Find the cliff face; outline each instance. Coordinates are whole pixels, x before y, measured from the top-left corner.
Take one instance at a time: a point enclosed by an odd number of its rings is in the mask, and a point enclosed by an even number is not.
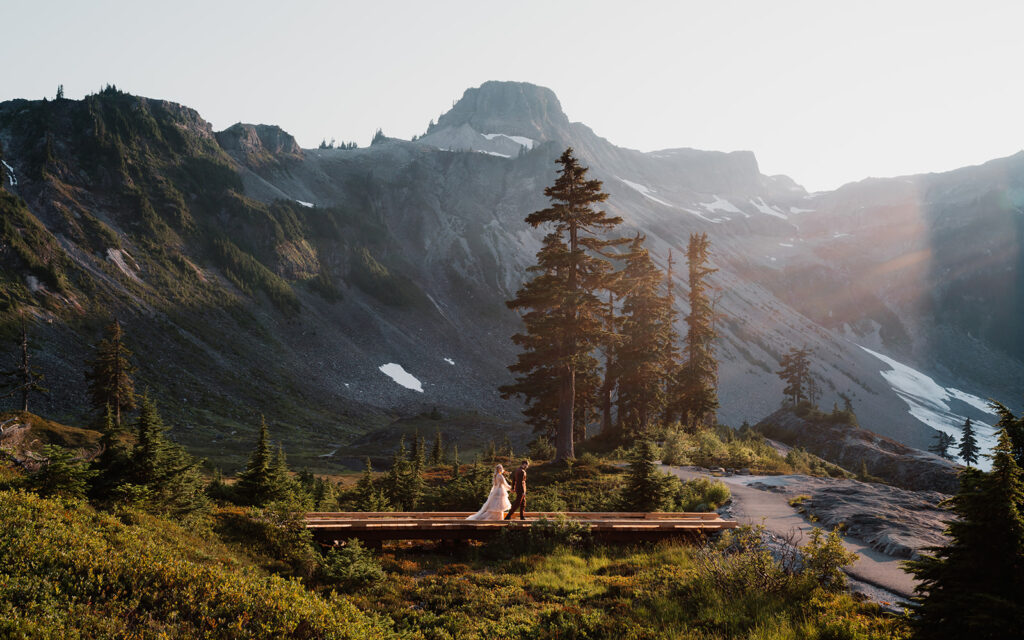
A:
[[[755,429],[766,436],[794,447],[801,447],[822,458],[855,472],[866,466],[868,473],[902,488],[920,491],[937,491],[945,493],[956,493],[958,486],[957,465],[936,455],[909,447],[889,438],[844,422],[831,422],[828,416],[800,416],[791,409],[781,409],[755,425]]]

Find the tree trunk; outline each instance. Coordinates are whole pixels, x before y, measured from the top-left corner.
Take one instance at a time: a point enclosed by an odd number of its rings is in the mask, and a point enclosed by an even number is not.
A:
[[[573,434],[574,426],[575,370],[567,364],[562,370],[559,398],[559,424],[556,436],[556,462],[575,459]]]

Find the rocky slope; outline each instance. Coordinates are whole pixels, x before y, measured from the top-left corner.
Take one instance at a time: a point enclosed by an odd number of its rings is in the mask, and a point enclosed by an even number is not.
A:
[[[959,467],[950,461],[928,452],[909,447],[894,440],[828,415],[802,415],[789,409],[781,409],[753,426],[756,430],[768,437],[794,447],[801,447],[822,458],[855,472],[865,469],[871,475],[903,488],[920,491],[937,491],[951,494],[957,491],[959,484],[956,473]]]
[[[516,350],[509,340],[519,321],[503,304],[521,284],[543,232],[526,227],[524,215],[547,204],[542,189],[553,181],[557,154],[571,145],[611,195],[606,208],[626,219],[623,235],[642,229],[660,263],[671,248],[679,257],[690,232],[708,232],[712,240],[720,337],[722,420],[734,424],[773,412],[781,399],[777,360],[791,345],[811,346],[825,405],[848,393],[863,424],[906,443],[926,447],[936,428],[954,430],[965,416],[991,422],[980,396],[1014,400],[1024,380],[1024,366],[1014,344],[1020,328],[1005,321],[1021,299],[1019,218],[1010,217],[1019,171],[1013,162],[999,166],[1003,181],[970,171],[946,174],[928,200],[934,215],[906,214],[900,179],[851,185],[830,194],[809,194],[786,177],[761,175],[753,154],[676,149],[644,153],[616,146],[565,115],[552,91],[524,83],[488,83],[471,90],[416,142],[383,138],[369,148],[303,150],[277,126],[239,124],[219,133],[188,107],[107,91],[82,101],[12,102],[0,104],[0,202],[5,222],[0,294],[6,314],[30,308],[43,364],[62,392],[46,409],[71,418],[83,407],[82,360],[112,311],[125,319],[147,383],[184,426],[179,438],[207,455],[228,460],[249,446],[258,412],[271,418],[300,462],[312,462],[367,433],[395,433],[388,424],[438,407],[462,425],[478,411],[482,425],[516,419],[518,406],[496,395]],[[944,245],[963,245],[963,253],[936,258],[923,270],[921,249],[940,236]],[[423,389],[402,387],[378,368],[398,363]],[[975,247],[980,228],[1002,224]],[[983,317],[948,310],[984,309]]]

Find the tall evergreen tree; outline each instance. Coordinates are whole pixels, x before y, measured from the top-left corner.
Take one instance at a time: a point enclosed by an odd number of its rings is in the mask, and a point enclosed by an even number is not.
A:
[[[147,501],[159,512],[176,517],[183,516],[206,509],[208,502],[205,491],[205,483],[199,469],[201,461],[188,454],[183,447],[167,439],[167,428],[163,423],[152,400],[143,395],[136,425],[136,444],[130,459],[130,482],[143,488],[147,495]]]
[[[1024,413],[1019,417],[1015,417],[1013,413],[1006,407],[1002,404],[997,402],[992,402],[990,406],[995,410],[1000,419],[995,426],[999,429],[1006,431],[1010,440],[1011,452],[1018,466],[1024,469]]]
[[[373,471],[372,464],[368,456],[365,461],[366,466],[364,472],[356,486],[356,501],[355,506],[357,511],[372,512],[379,512],[390,510],[390,505],[383,491],[377,487],[373,479]]]
[[[685,342],[684,361],[676,374],[673,415],[677,415],[691,432],[702,426],[713,425],[716,420],[715,413],[719,405],[717,396],[718,368],[714,345],[716,334],[713,303],[710,294],[709,276],[718,270],[709,266],[710,241],[706,233],[690,235],[687,251],[690,314],[686,317],[687,333]]]
[[[1000,430],[998,443],[992,453],[993,466],[989,474],[970,467],[960,473],[960,491],[950,500],[949,509],[958,517],[948,522],[948,545],[929,549],[933,554],[908,563],[908,569],[918,580],[914,622],[918,637],[939,640],[969,638],[999,639],[1017,637],[1024,626],[1024,484],[1021,470],[1014,457],[1010,434],[1005,427]]]
[[[963,426],[961,438],[959,444],[959,454],[961,458],[968,467],[977,463],[980,451],[971,418],[967,418]]]
[[[417,430],[414,435],[412,448],[410,452],[409,462],[418,474],[424,468],[426,461],[425,443],[423,438]]]
[[[665,383],[670,374],[665,356],[671,351],[672,334],[670,308],[665,295],[661,295],[663,273],[655,266],[643,244],[645,238],[639,233],[631,243],[622,275],[623,289],[625,293],[619,327],[621,338],[617,351],[619,420],[626,431],[635,434],[644,433],[652,422],[660,417],[666,403]]]
[[[551,229],[537,255],[538,264],[529,269],[535,276],[520,289],[515,298],[506,304],[512,309],[522,311],[527,333],[513,336],[513,341],[524,349],[516,363],[509,368],[517,375],[517,383],[502,388],[503,395],[521,395],[533,409],[540,403],[550,404],[552,377],[557,381],[557,425],[555,433],[556,460],[573,459],[579,416],[578,397],[581,390],[593,398],[600,383],[593,351],[604,339],[603,306],[597,294],[608,286],[612,266],[601,254],[616,242],[601,236],[623,221],[593,207],[607,199],[600,181],[586,179],[587,168],[580,165],[570,147],[556,161],[561,166],[556,182],[543,193],[552,201],[548,208],[532,213],[525,220],[535,228],[545,224]],[[586,389],[578,389],[577,373],[590,372],[594,377]]]
[[[811,386],[810,359],[810,349],[791,347],[788,353],[782,356],[780,361],[781,369],[776,373],[786,384],[784,393],[789,401],[795,406],[808,399]]]
[[[433,443],[430,457],[432,466],[439,466],[443,464],[444,460],[442,434],[440,430],[437,429]]]
[[[21,396],[20,410],[28,413],[30,393],[45,394],[49,391],[42,386],[44,375],[31,365],[30,358],[28,334],[26,321],[22,316],[21,323],[20,358],[17,366],[3,374],[6,380],[5,385],[9,391],[4,397],[9,397],[17,394]]]
[[[283,450],[279,450],[276,456],[270,440],[269,429],[265,420],[261,415],[261,425],[258,440],[245,468],[237,477],[236,490],[243,503],[258,506],[264,506],[272,502],[284,500],[289,497],[289,479],[286,463],[283,459]]]
[[[406,480],[409,476],[409,459],[408,452],[405,446],[404,437],[402,437],[392,456],[392,463],[384,478],[383,485],[383,490],[387,499],[399,511],[407,510],[408,505],[404,503],[407,496]]]
[[[87,363],[89,369],[86,373],[93,405],[97,412],[104,412],[108,405],[113,410],[115,423],[119,428],[122,424],[121,415],[122,410],[133,410],[136,406],[133,377],[135,369],[130,360],[132,353],[123,342],[123,328],[116,318],[105,330],[105,336],[96,347],[95,358]]]

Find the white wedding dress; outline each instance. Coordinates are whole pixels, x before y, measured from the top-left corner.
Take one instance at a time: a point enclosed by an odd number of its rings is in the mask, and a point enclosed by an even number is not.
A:
[[[511,507],[511,503],[508,496],[508,492],[511,486],[501,472],[496,472],[493,479],[492,487],[487,499],[479,511],[467,518],[467,520],[502,520],[505,514]]]

